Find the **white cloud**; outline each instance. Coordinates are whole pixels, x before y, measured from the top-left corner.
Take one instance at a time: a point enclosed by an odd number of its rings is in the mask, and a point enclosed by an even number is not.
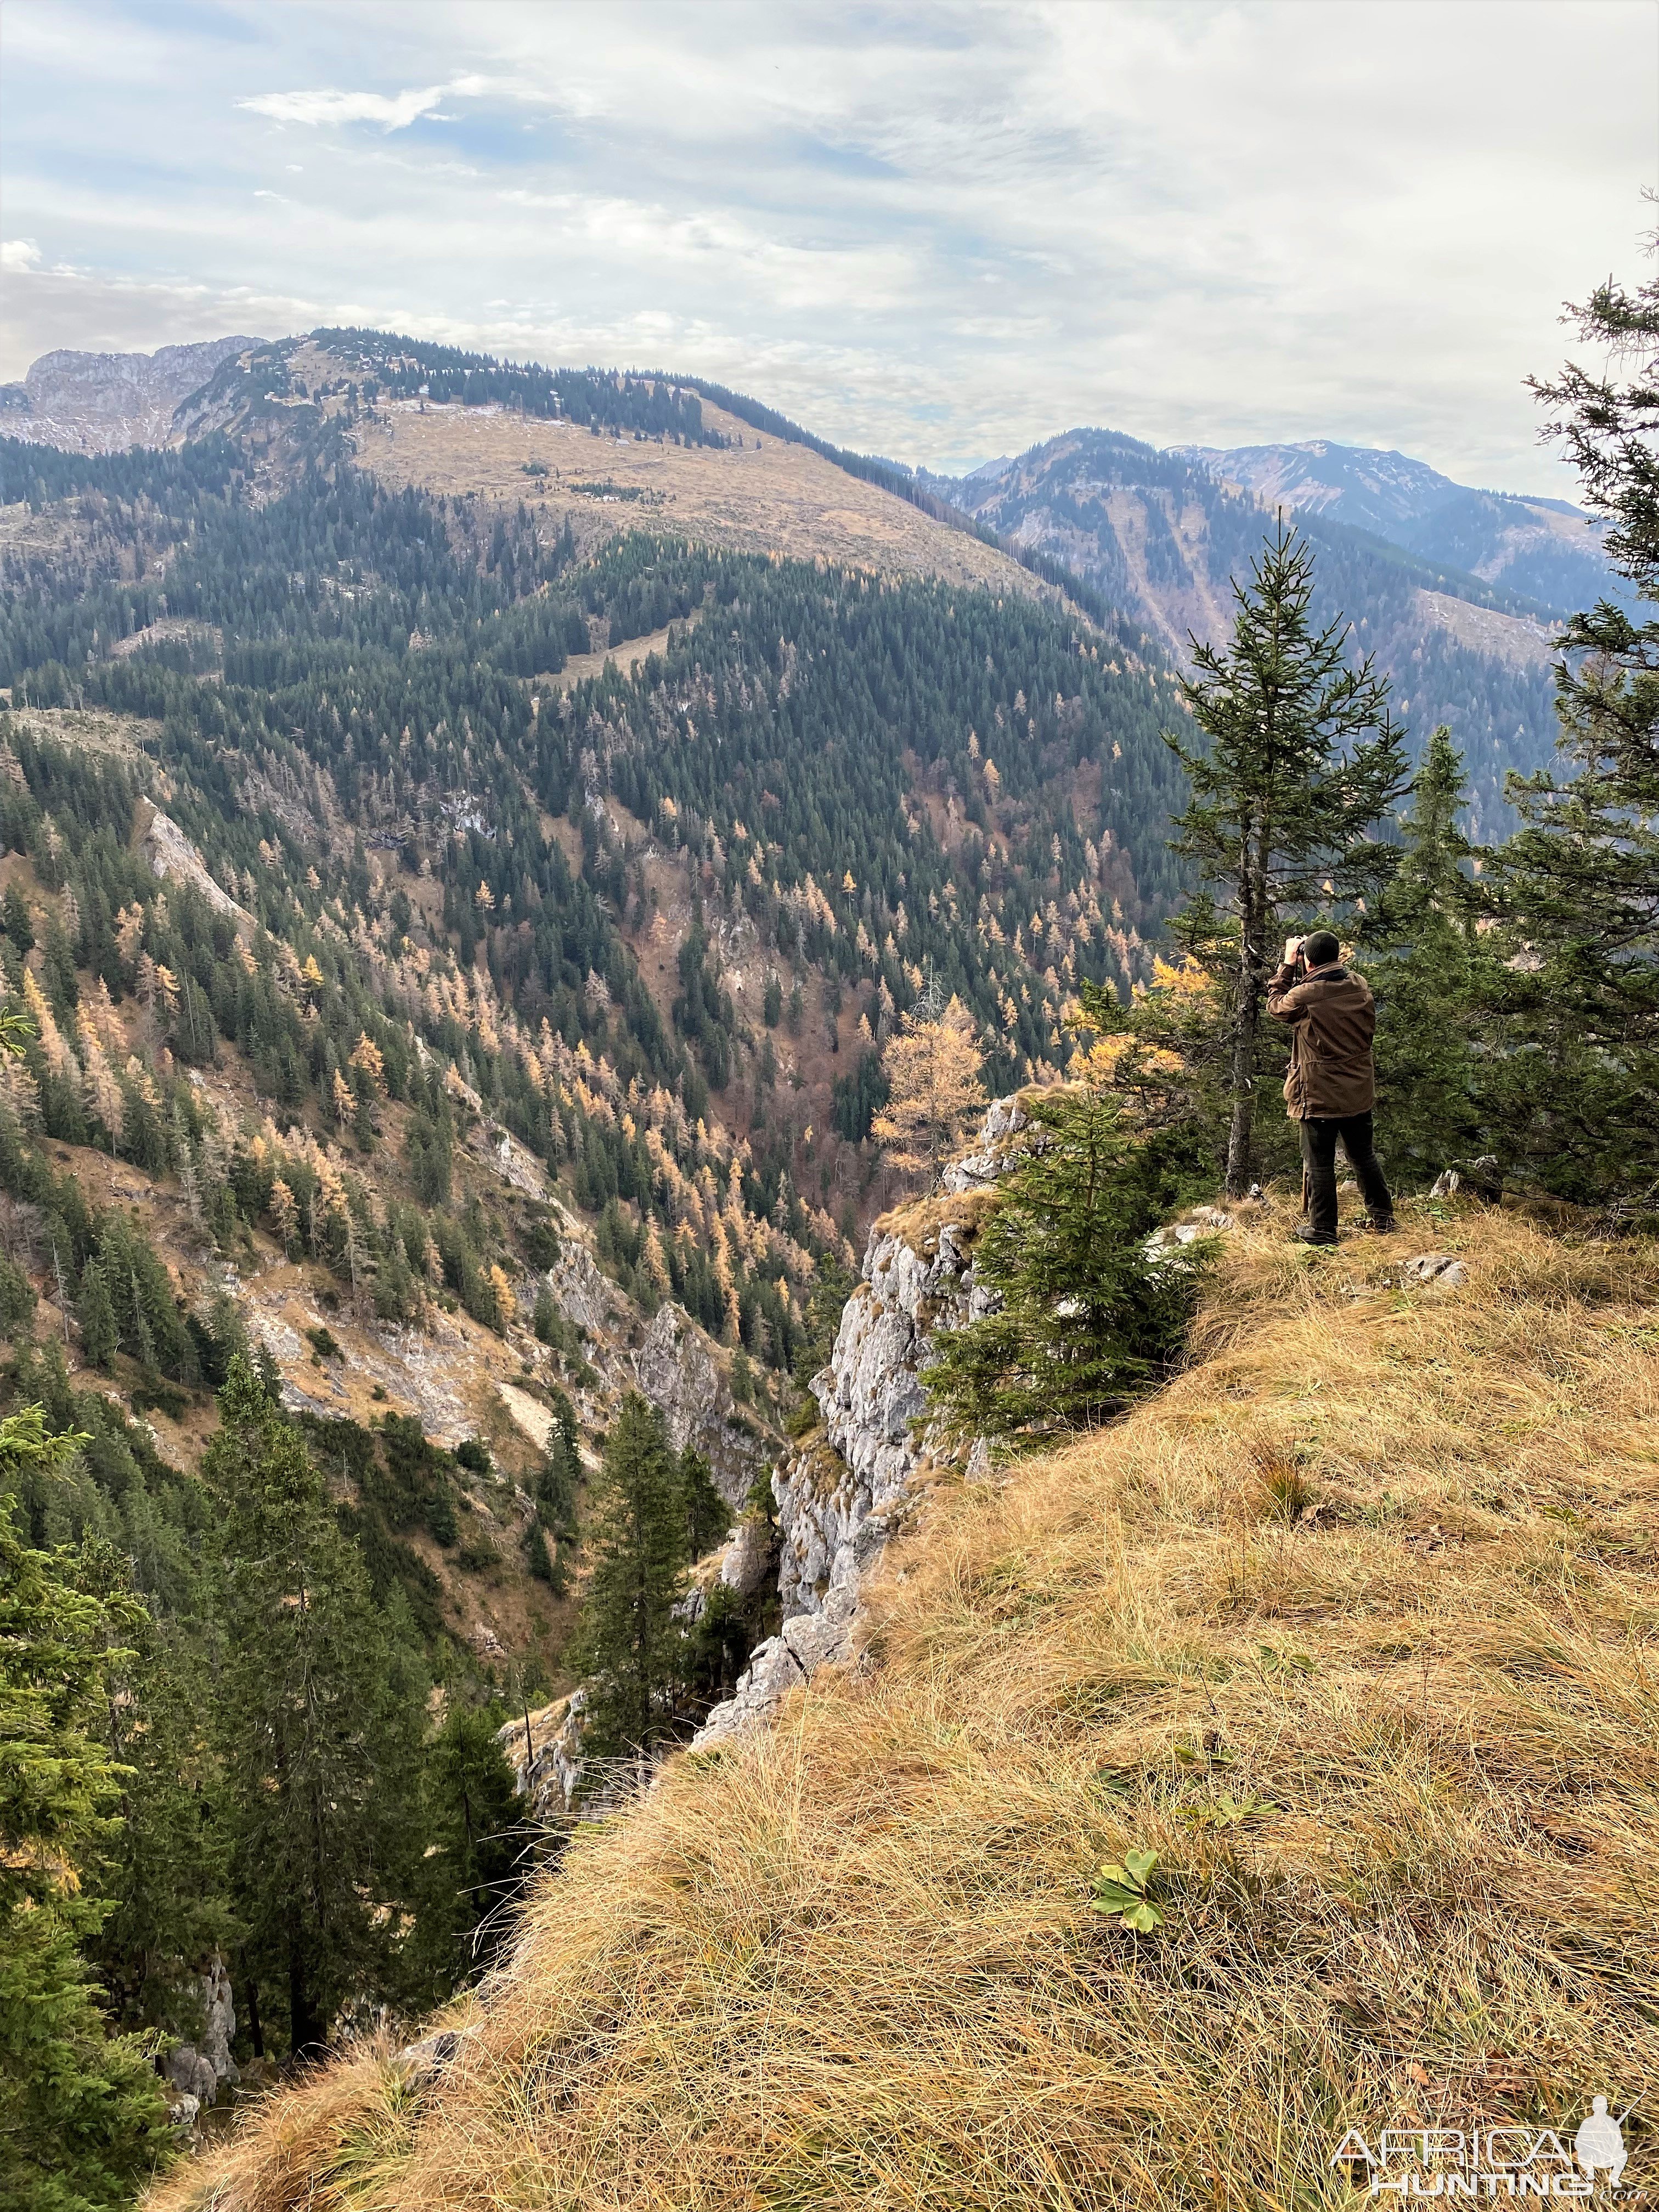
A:
[[[234,106],[282,124],[315,127],[362,123],[377,124],[388,132],[407,129],[418,120],[448,122],[457,118],[441,111],[441,103],[450,97],[471,100],[493,99],[517,104],[529,102],[586,117],[601,112],[601,104],[589,88],[572,84],[544,90],[521,77],[464,73],[439,84],[387,94],[326,88],[238,97]]]
[[[24,273],[37,268],[41,259],[40,249],[33,240],[18,239],[0,241],[0,270],[9,273]]]
[[[239,99],[234,105],[280,123],[314,127],[361,122],[380,124],[386,131],[403,130],[435,109],[452,87],[434,86],[421,90],[404,90],[393,95],[326,89],[266,94]]]

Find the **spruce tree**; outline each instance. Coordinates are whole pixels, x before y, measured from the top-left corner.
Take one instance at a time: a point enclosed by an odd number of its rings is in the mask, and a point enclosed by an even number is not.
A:
[[[115,1842],[122,1773],[106,1733],[112,1677],[130,1656],[124,1646],[138,1610],[125,1593],[88,1590],[85,1559],[66,1550],[32,1550],[19,1539],[15,1521],[21,1478],[47,1474],[88,1439],[74,1435],[48,1438],[38,1406],[0,1421],[0,2212],[88,2212],[125,2205],[172,2148],[159,2082],[138,2040],[110,2034],[84,1954],[108,1912],[83,1877]]]
[[[681,1633],[673,1614],[690,1557],[688,1516],[678,1463],[667,1442],[660,1415],[636,1392],[628,1393],[606,1440],[600,1473],[592,1490],[586,1540],[592,1571],[571,1664],[588,1679],[588,1717],[584,1745],[604,1756],[647,1750],[670,1732],[674,1720],[674,1692],[681,1662]]]
[[[1482,1070],[1473,1035],[1475,1011],[1492,988],[1498,969],[1481,938],[1484,901],[1473,870],[1480,857],[1459,825],[1468,799],[1462,758],[1443,724],[1433,732],[1413,781],[1412,808],[1402,823],[1399,867],[1359,928],[1358,966],[1376,993],[1377,1112],[1395,1188],[1430,1181],[1449,1162],[1483,1150],[1485,1127],[1479,1086]]]
[[[1610,563],[1631,587],[1626,605],[1610,597],[1569,622],[1557,678],[1561,750],[1569,770],[1511,781],[1510,796],[1523,823],[1495,867],[1511,957],[1489,1019],[1497,1102],[1509,1151],[1547,1188],[1584,1200],[1659,1189],[1659,275],[1632,291],[1609,279],[1573,314],[1580,337],[1605,355],[1600,373],[1571,363],[1534,388],[1555,413],[1545,434],[1561,436],[1582,479],[1587,504],[1610,524],[1602,544]]]
[[[157,2028],[185,2038],[199,2032],[199,1971],[216,1952],[228,1955],[240,1930],[229,1907],[229,1835],[213,1727],[212,1685],[205,1651],[174,1622],[155,1623],[142,1613],[131,1632],[131,1653],[109,1677],[105,1735],[123,1768],[120,1823],[98,1876],[114,1904],[91,1949],[118,2022],[125,2029]],[[91,1540],[86,1547],[100,1589],[112,1597],[125,1588],[125,1571],[110,1546]]]
[[[439,2002],[493,1964],[512,1929],[511,1905],[521,1877],[527,1844],[513,1771],[497,1738],[497,1720],[485,1711],[457,1705],[449,1711],[426,1748],[422,1764],[422,1802],[424,1850],[417,1878],[416,1918],[408,1960],[410,1996],[421,2006]]]
[[[1389,872],[1390,854],[1367,835],[1409,780],[1400,735],[1388,710],[1388,684],[1369,659],[1349,665],[1343,616],[1318,629],[1310,615],[1315,582],[1312,549],[1281,520],[1244,585],[1233,584],[1237,610],[1231,642],[1221,649],[1191,640],[1194,673],[1180,688],[1206,744],[1166,736],[1191,781],[1191,798],[1176,821],[1172,850],[1193,866],[1203,889],[1176,926],[1194,951],[1231,972],[1228,1023],[1231,1103],[1225,1161],[1226,1189],[1237,1195],[1249,1188],[1263,1005],[1285,919],[1376,890]],[[1223,895],[1218,914],[1212,886]]]
[[[118,1328],[114,1308],[100,1261],[90,1259],[82,1272],[77,1305],[84,1356],[88,1364],[106,1373],[112,1372],[118,1343]]]
[[[705,1457],[688,1444],[678,1456],[678,1474],[685,1505],[688,1555],[694,1561],[714,1549],[724,1541],[732,1526],[732,1514],[714,1483],[711,1466]]]
[[[975,1283],[988,1310],[958,1329],[938,1331],[921,1382],[950,1432],[960,1438],[983,1437],[1030,1445],[1067,1429],[1093,1425],[1119,1412],[1175,1352],[1190,1307],[1194,1271],[1185,1260],[1152,1259],[1145,1247],[1149,1231],[1190,1192],[1199,1157],[1185,1128],[1155,1135],[1136,1128],[1121,1097],[1092,1084],[1029,1098],[1031,1126],[1012,1170],[1004,1176],[974,1247]]]
[[[343,2003],[380,1989],[386,1972],[386,1905],[394,1905],[398,1863],[410,1827],[399,1752],[406,1747],[408,1717],[392,1694],[389,1654],[360,1555],[343,1533],[300,1432],[285,1419],[248,1361],[238,1355],[219,1399],[222,1425],[203,1456],[202,1473],[221,1510],[227,1660],[221,1708],[233,1838],[234,1907],[249,1929],[245,1950],[264,2021],[285,2017],[291,2051],[319,2048]]]
[[[577,1493],[582,1474],[574,1411],[566,1393],[556,1386],[551,1392],[553,1420],[546,1441],[543,1460],[533,1478],[533,1490],[539,1522],[562,1544],[574,1543],[577,1534]]]

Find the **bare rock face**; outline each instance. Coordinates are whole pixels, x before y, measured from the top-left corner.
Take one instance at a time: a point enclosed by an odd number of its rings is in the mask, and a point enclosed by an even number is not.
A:
[[[497,1175],[512,1188],[539,1200],[547,1198],[546,1175],[540,1161],[520,1141],[491,1119],[486,1119],[472,1130],[468,1139],[469,1148],[487,1162]]]
[[[168,815],[152,809],[140,837],[140,847],[156,876],[188,884],[198,891],[211,909],[252,930],[255,926],[252,916],[226,892],[211,876],[194,844]]]
[[[845,1308],[830,1363],[810,1385],[823,1413],[823,1436],[795,1456],[775,1483],[782,1546],[780,1589],[786,1617],[803,1612],[850,1618],[860,1577],[883,1549],[923,1451],[915,1425],[925,1419],[927,1404],[919,1379],[933,1328],[960,1326],[971,1312],[970,1264],[958,1226],[946,1220],[926,1238],[930,1249],[916,1250],[901,1233],[873,1231],[866,1255],[862,1282]]]
[[[650,1758],[597,1758],[585,1753],[582,1742],[589,1700],[586,1689],[580,1685],[568,1697],[508,1723],[497,1731],[496,1739],[514,1771],[515,1788],[541,1820],[553,1821],[575,1813],[590,1822],[605,1819],[636,1798],[649,1784],[655,1769]]]
[[[823,1413],[823,1429],[805,1441],[773,1477],[781,1541],[780,1592],[785,1617],[781,1633],[757,1647],[732,1698],[713,1710],[696,1741],[700,1747],[718,1744],[763,1723],[787,1691],[823,1665],[850,1656],[861,1587],[905,1512],[918,1469],[929,1451],[926,1398],[920,1379],[933,1330],[961,1325],[984,1310],[973,1283],[967,1205],[953,1222],[949,1200],[980,1192],[995,1182],[1026,1119],[1016,1098],[994,1103],[973,1147],[945,1172],[945,1197],[870,1235],[860,1285],[845,1308],[830,1361],[810,1385]],[[975,1453],[968,1471],[978,1472],[984,1455]]]
[[[596,1337],[605,1330],[614,1308],[619,1304],[618,1294],[600,1273],[586,1247],[573,1240],[566,1243],[548,1278],[556,1300],[566,1316],[579,1328]]]
[[[703,1335],[680,1309],[666,1302],[659,1307],[633,1358],[634,1376],[641,1393],[664,1414],[671,1443],[678,1452],[690,1446],[708,1460],[716,1487],[727,1504],[736,1510],[750,1490],[762,1465],[762,1446],[738,1426],[730,1395]]]
[[[227,358],[259,346],[258,339],[239,336],[159,349],[155,354],[98,354],[64,350],[46,354],[33,363],[21,384],[3,387],[7,434],[73,451],[123,452],[135,443],[160,447],[174,435],[173,416],[180,404],[204,386]]]
[[[164,2075],[169,2088],[169,2106],[177,2124],[188,2127],[203,2108],[213,2106],[222,2084],[238,2081],[240,2074],[230,2051],[237,2027],[231,1984],[222,1959],[216,1953],[199,1980],[204,2026],[198,2040],[179,2042],[164,2060]]]
[[[974,1146],[945,1168],[941,1180],[945,1192],[954,1194],[993,1186],[1008,1166],[1015,1137],[1028,1126],[1028,1118],[1017,1095],[992,1102]]]
[[[695,1748],[711,1748],[764,1725],[789,1689],[811,1677],[820,1665],[842,1661],[850,1655],[853,1621],[850,1610],[845,1618],[834,1620],[822,1614],[801,1613],[785,1622],[780,1633],[757,1646],[731,1698],[714,1707],[694,1741]]]
[[[568,1812],[583,1776],[580,1745],[581,1717],[586,1706],[586,1694],[580,1687],[569,1696],[504,1724],[495,1737],[514,1772],[515,1786],[541,1815]]]
[[[718,1581],[741,1601],[753,1595],[766,1577],[771,1554],[769,1534],[765,1520],[756,1513],[741,1521],[720,1553]]]

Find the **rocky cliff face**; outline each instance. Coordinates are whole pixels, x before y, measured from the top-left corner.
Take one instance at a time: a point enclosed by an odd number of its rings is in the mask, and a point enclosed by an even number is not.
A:
[[[757,1647],[732,1698],[713,1711],[696,1741],[713,1744],[763,1722],[793,1683],[809,1678],[819,1665],[849,1656],[863,1583],[914,1504],[918,1480],[933,1461],[939,1442],[926,1425],[927,1401],[920,1380],[933,1330],[959,1326],[977,1314],[970,1249],[978,1217],[1025,1116],[1014,1098],[994,1103],[974,1146],[946,1171],[942,1195],[885,1218],[871,1231],[858,1288],[845,1307],[830,1362],[811,1383],[823,1419],[773,1477],[781,1542],[780,1592],[785,1617],[780,1633]]]
[[[152,356],[53,351],[35,360],[21,383],[0,387],[6,434],[76,451],[121,452],[131,445],[163,446],[173,436],[173,411],[204,384],[227,357],[257,346],[260,341],[240,335],[199,343],[161,348]]]
[[[695,1743],[709,1747],[763,1723],[789,1688],[824,1664],[850,1656],[862,1589],[888,1542],[915,1509],[920,1486],[937,1463],[941,1441],[929,1428],[921,1376],[934,1330],[958,1326],[980,1311],[970,1255],[978,1221],[1026,1117],[1016,1098],[994,1103],[972,1146],[946,1170],[941,1194],[885,1217],[870,1233],[859,1285],[844,1309],[830,1361],[811,1383],[822,1421],[787,1456],[771,1480],[777,1511],[781,1630],[756,1648],[732,1696],[711,1711]],[[702,1342],[678,1310],[665,1304],[634,1356],[635,1382],[665,1413],[676,1449],[690,1441],[712,1457],[721,1492],[734,1504],[751,1476],[752,1462],[735,1451],[728,1400]],[[604,1773],[581,1756],[582,1689],[501,1729],[499,1741],[515,1769],[519,1788],[544,1817],[568,1813],[580,1795],[589,1814],[611,1810],[646,1779],[631,1767]],[[744,1598],[758,1587],[769,1558],[764,1522],[752,1514],[740,1520],[724,1549],[704,1566],[686,1604],[694,1619],[715,1580]],[[981,1472],[984,1455],[976,1449],[966,1471]]]
[[[729,1507],[738,1509],[764,1464],[761,1437],[744,1424],[712,1354],[708,1338],[680,1308],[666,1302],[660,1306],[632,1357],[635,1382],[643,1395],[663,1413],[671,1444],[678,1451],[691,1447],[708,1461],[716,1488]]]

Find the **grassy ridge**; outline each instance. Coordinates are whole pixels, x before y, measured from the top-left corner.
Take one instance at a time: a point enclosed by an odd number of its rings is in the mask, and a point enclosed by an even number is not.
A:
[[[1404,1208],[1417,1249],[1458,1251],[1468,1277],[1449,1291],[1401,1288],[1398,1239],[1314,1257],[1284,1244],[1285,1212],[1261,1213],[1226,1240],[1186,1374],[1121,1422],[994,1486],[934,1491],[915,1540],[890,1552],[862,1669],[819,1678],[769,1735],[708,1761],[682,1758],[629,1819],[582,1833],[533,1903],[510,1972],[456,2020],[472,2030],[445,2072],[413,2079],[374,2044],[256,2111],[226,2148],[163,2186],[166,2211],[287,2212],[287,2207],[902,2207],[1304,2206],[1349,2200],[1328,2160],[1348,2124],[1576,2124],[1598,2091],[1620,2112],[1659,2075],[1659,1659],[1658,1252],[1590,1239],[1510,1213],[1444,1217]],[[1158,1850],[1162,1930],[1138,1937],[1088,1909],[1093,1870],[1137,1846]],[[1636,2112],[1627,2185],[1650,2166]]]

